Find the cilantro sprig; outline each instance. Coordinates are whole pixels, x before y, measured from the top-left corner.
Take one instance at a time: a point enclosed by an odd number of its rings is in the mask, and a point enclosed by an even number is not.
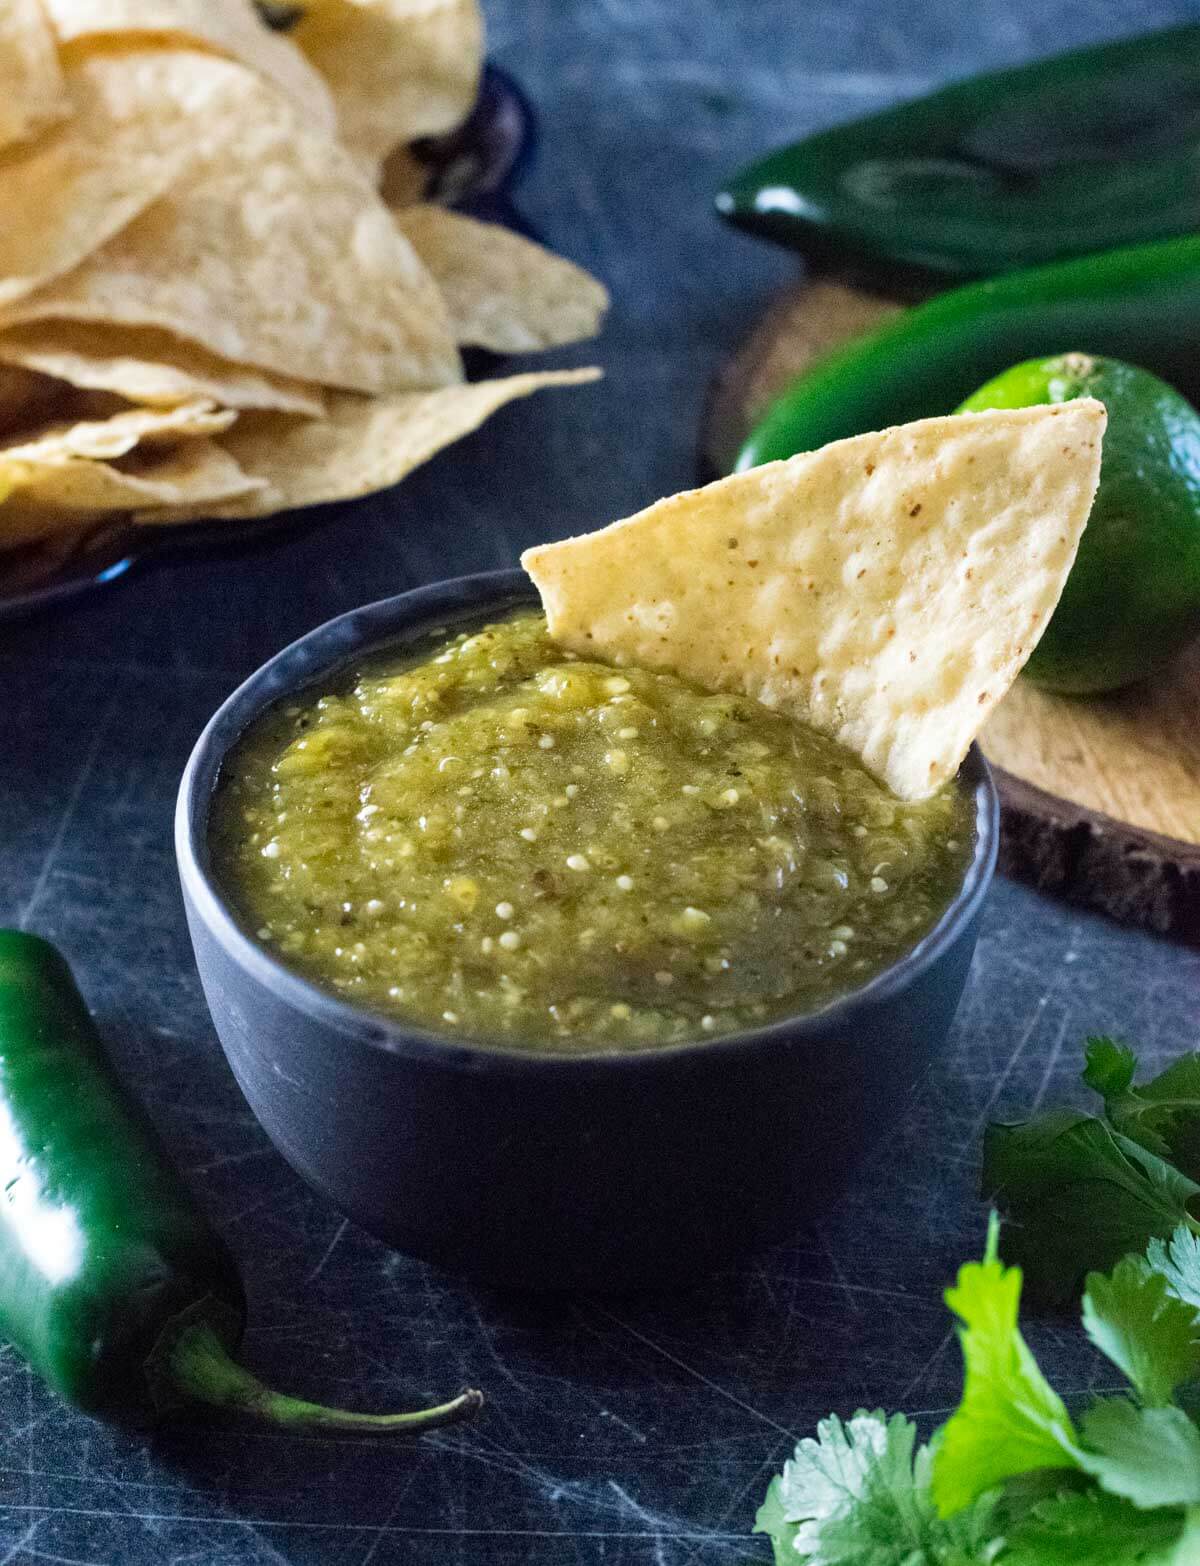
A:
[[[1137,1057],[1125,1046],[1105,1036],[1088,1039],[1083,1081],[1103,1099],[1102,1116],[1058,1109],[1017,1124],[991,1124],[985,1133],[982,1180],[984,1195],[1006,1215],[1005,1256],[1023,1266],[1029,1297],[1041,1304],[1064,1306],[1077,1298],[1084,1275],[1092,1269],[1111,1269],[1124,1254],[1142,1251],[1153,1237],[1164,1241],[1180,1227],[1200,1236],[1200,1103],[1200,1054],[1185,1055],[1148,1084],[1136,1085]]]
[[[926,1444],[905,1415],[861,1411],[845,1422],[833,1416],[821,1423],[772,1482],[755,1525],[772,1539],[777,1566],[1094,1566],[1198,1566],[1200,1551],[1200,1239],[1185,1225],[1104,1273],[1089,1274],[1082,1307],[1084,1330],[1127,1380],[1128,1391],[1095,1399],[1076,1421],[1045,1378],[1018,1327],[1022,1271],[999,1261],[999,1222],[993,1213],[984,1260],[964,1265],[944,1298],[957,1317],[964,1364],[964,1392],[954,1413]]]
[[[905,1415],[860,1411],[844,1422],[833,1415],[800,1445],[768,1491],[755,1525],[772,1540],[777,1566],[1182,1566],[1200,1566],[1200,1053],[1185,1056],[1149,1082],[1138,1084],[1134,1051],[1105,1036],[1088,1040],[1083,1080],[1103,1101],[1102,1114],[1053,1109],[1022,1123],[989,1125],[984,1142],[983,1192],[1005,1213],[1004,1262],[999,1257],[999,1217],[993,1211],[984,1258],[964,1265],[944,1299],[957,1317],[965,1383],[958,1408],[926,1444]],[[1124,1392],[1095,1399],[1076,1419],[1046,1379],[1018,1328],[1022,1283],[1035,1301],[1062,1305],[1080,1294],[1084,1332],[1128,1382]]]
[[[819,1423],[817,1438],[802,1440],[781,1474],[772,1481],[756,1520],[756,1531],[771,1535],[778,1566],[919,1566],[963,1566],[994,1559],[990,1533],[992,1502],[969,1506],[947,1520],[939,1515],[931,1494],[932,1451],[929,1445],[917,1445],[917,1427],[903,1415],[860,1411],[846,1423],[834,1416]]]

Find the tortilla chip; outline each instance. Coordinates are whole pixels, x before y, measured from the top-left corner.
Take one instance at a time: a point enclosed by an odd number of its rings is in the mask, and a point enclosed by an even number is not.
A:
[[[463,122],[475,102],[483,52],[483,25],[478,0],[315,0],[304,7],[291,36],[328,83],[336,106],[339,138],[366,167],[377,170],[388,154],[401,143],[442,133]]]
[[[160,59],[176,62],[178,107],[186,101],[190,71],[202,82],[220,128],[216,142],[208,114],[192,113],[187,121],[198,155],[185,177],[67,275],[0,312],[0,328],[46,318],[156,327],[202,345],[210,354],[304,380],[372,393],[435,386],[460,379],[461,368],[439,292],[381,202],[337,144],[306,132],[286,101],[245,68],[214,56],[165,52]]]
[[[71,113],[71,102],[59,62],[54,38],[40,0],[5,0],[0,7],[0,148],[34,135]]]
[[[274,83],[303,114],[308,128],[332,136],[336,129],[336,115],[328,87],[289,38],[268,28],[261,20],[251,0],[43,0],[55,30],[64,44],[82,38],[126,35],[134,40],[160,37],[177,42],[205,47],[238,61]]]
[[[16,444],[0,448],[0,464],[6,466],[42,466],[54,461],[73,459],[111,460],[123,457],[140,444],[173,441],[186,437],[224,433],[236,420],[236,412],[218,409],[209,401],[199,401],[169,410],[136,409],[120,413],[104,420],[54,424]]]
[[[9,547],[64,531],[76,531],[83,522],[113,513],[125,513],[144,506],[203,508],[204,501],[218,501],[262,487],[262,482],[246,474],[230,454],[209,438],[189,439],[157,460],[131,468],[115,467],[106,462],[76,458],[48,461],[43,464],[12,464],[8,453],[0,453],[0,485],[12,485],[10,495],[0,506],[0,546]]]
[[[275,410],[317,416],[325,407],[320,388],[217,358],[199,347],[150,328],[120,329],[75,322],[46,321],[0,334],[0,363],[39,372],[79,388],[110,392],[131,402],[154,406],[173,406],[206,397],[227,408]]]
[[[66,78],[73,109],[72,117],[40,138],[28,149],[0,160],[0,304],[10,303],[71,269],[133,219],[170,186],[204,148],[223,135],[215,83],[203,67],[224,64],[199,55],[143,51],[81,59],[68,67]]]
[[[232,455],[205,437],[226,431],[237,417],[233,411],[216,409],[211,402],[199,402],[167,411],[131,410],[104,420],[56,424],[0,451],[0,545],[7,547],[65,528],[77,528],[85,517],[128,511],[140,506],[194,504],[235,495],[259,486],[259,481],[243,472]]]
[[[736,690],[806,721],[852,750],[903,799],[926,798],[953,776],[969,745],[1036,645],[1063,590],[1098,482],[1105,409],[1092,399],[1063,404],[930,419],[833,443],[820,450],[759,467],[665,500],[598,533],[525,551],[522,561],[542,595],[552,635],[568,649],[677,672],[710,688]]]
[[[261,516],[288,509],[357,497],[392,486],[448,445],[474,430],[503,405],[548,386],[580,384],[597,378],[599,370],[583,370],[534,373],[377,399],[341,395],[331,398],[326,419],[300,422],[280,415],[247,415],[223,442],[246,471],[267,479],[268,489],[220,505],[204,514],[228,518]],[[150,522],[180,520],[193,513],[144,513],[136,520]]]
[[[606,289],[586,271],[505,227],[478,221],[430,203],[395,210],[395,219],[443,293],[456,342],[504,353],[535,351],[594,337],[609,303]]]

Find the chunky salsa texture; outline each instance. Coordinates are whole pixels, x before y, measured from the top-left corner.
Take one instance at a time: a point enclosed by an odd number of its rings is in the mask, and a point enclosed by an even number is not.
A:
[[[555,646],[539,613],[527,613],[372,658],[326,694],[309,693],[271,710],[245,735],[227,762],[212,811],[211,842],[215,874],[245,926],[292,968],[346,1000],[433,1030],[510,1047],[566,1051],[638,1049],[711,1038],[814,1010],[854,988],[913,946],[930,928],[958,888],[973,845],[973,803],[957,784],[918,804],[900,802],[837,743],[744,697],[702,690],[672,675],[585,661]]]

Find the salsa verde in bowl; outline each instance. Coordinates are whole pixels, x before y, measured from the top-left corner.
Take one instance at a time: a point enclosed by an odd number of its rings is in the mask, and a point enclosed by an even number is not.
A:
[[[376,654],[341,677],[275,707],[250,727],[226,762],[211,821],[214,870],[242,921],[290,967],[346,1000],[435,1031],[527,1049],[637,1049],[718,1037],[817,1009],[855,988],[914,946],[953,898],[971,854],[970,796],[953,781],[926,801],[902,802],[833,740],[742,695],[707,691],[672,674],[584,659],[552,642],[542,613],[525,609],[498,620],[435,632],[414,647]]]
[[[193,943],[216,1028],[245,1095],[286,1158],[355,1219],[390,1243],[469,1275],[515,1286],[626,1288],[689,1275],[786,1235],[864,1157],[944,1039],[964,984],[996,848],[996,799],[982,758],[972,749],[945,804],[920,927],[854,972],[865,920],[908,829],[908,816],[873,823],[864,792],[825,788],[837,748],[821,749],[798,804],[767,731],[786,720],[752,711],[755,704],[551,654],[542,642],[528,579],[516,571],[440,584],[340,617],[285,650],[236,691],[207,727],[183,777],[176,842]],[[478,948],[483,978],[476,1029],[462,1026],[468,1003],[445,1001],[448,962],[405,966],[430,978],[423,1013],[383,1005],[353,982],[353,965],[309,976],[284,944],[298,905],[266,919],[231,890],[235,804],[256,850],[278,840],[278,813],[311,807],[306,834],[326,807],[318,793],[277,801],[267,786],[238,799],[240,747],[268,732],[284,753],[307,734],[336,731],[350,704],[379,707],[389,681],[458,647],[438,669],[450,685],[484,679],[468,644],[484,626],[513,626],[511,681],[460,710],[483,720],[379,761],[394,793],[357,803],[351,863],[363,867],[359,828],[381,817],[395,839],[415,800],[457,742],[467,774],[480,769],[500,701],[511,754],[491,767],[538,757],[524,785],[505,789],[493,834],[472,824],[468,866],[455,863],[452,839],[403,855],[403,839],[383,847],[417,863],[425,899],[438,906],[445,942]],[[523,985],[546,1024],[531,1025],[522,999],[518,1032],[494,1024],[503,998],[528,939],[586,1009],[559,1034],[553,986]],[[806,910],[810,933],[828,903],[824,971],[812,938],[793,971],[838,972],[839,984],[803,996],[761,926]],[[341,913],[382,919],[358,886],[335,915],[327,887],[314,915],[334,953],[340,929],[361,940],[373,971],[377,951]],[[812,877],[797,875],[772,839],[786,819],[811,828]],[[890,860],[853,858],[856,825],[893,836]],[[581,682],[558,716],[530,694],[557,677]],[[627,820],[620,816],[618,782],[629,775],[655,778]],[[387,925],[390,944],[439,940],[423,921]],[[773,875],[797,896],[787,915],[762,913]],[[459,789],[488,779],[470,777],[427,794],[452,822]],[[630,772],[615,771],[592,796],[604,755],[624,750]],[[642,757],[643,727],[662,726],[671,743]],[[665,849],[643,859],[641,816],[650,810],[649,830]],[[536,902],[542,868],[558,893]],[[322,697],[334,699],[325,724],[311,721]],[[749,1000],[737,988],[751,969],[758,975]],[[291,847],[259,857],[269,872]],[[694,888],[679,866],[702,865]],[[594,926],[596,951],[576,938]],[[556,855],[545,867],[525,847]],[[566,919],[576,937],[564,961]],[[558,751],[562,779],[545,764]],[[477,885],[447,889],[462,874]]]

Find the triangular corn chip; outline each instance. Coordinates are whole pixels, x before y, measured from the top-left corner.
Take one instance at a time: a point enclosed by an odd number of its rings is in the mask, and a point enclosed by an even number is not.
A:
[[[116,328],[81,322],[46,321],[0,333],[0,363],[36,371],[83,389],[109,392],[129,401],[154,406],[171,406],[206,397],[227,408],[275,410],[317,416],[324,405],[320,388],[217,358],[197,345],[150,328]]]
[[[331,397],[325,419],[299,420],[264,414],[244,416],[223,443],[246,471],[268,480],[268,488],[194,514],[228,517],[260,516],[292,508],[357,497],[392,486],[443,448],[474,430],[503,405],[545,387],[578,384],[598,378],[598,370],[535,373],[371,400],[344,394]],[[152,512],[137,519],[156,522],[186,519],[187,513],[164,514]]]
[[[102,420],[52,425],[0,449],[0,535],[6,548],[64,528],[75,528],[88,517],[149,506],[201,505],[261,487],[261,481],[244,473],[233,456],[206,436],[226,431],[238,415],[230,410],[217,410],[210,401],[162,411],[133,410]]]
[[[56,33],[64,43],[87,37],[141,39],[160,37],[183,45],[196,44],[233,58],[275,83],[303,114],[307,127],[333,135],[337,123],[334,107],[326,84],[289,38],[265,26],[251,0],[44,0]]]
[[[398,207],[393,216],[444,295],[456,343],[507,353],[535,351],[578,341],[595,335],[608,305],[607,289],[583,269],[505,227],[469,218],[432,203]]]
[[[125,53],[84,58],[68,66],[66,76],[72,115],[25,148],[13,149],[0,163],[0,305],[10,303],[71,269],[132,220],[172,184],[195,158],[225,136],[222,97],[230,65],[195,54],[137,50]]]
[[[40,0],[4,0],[0,7],[0,148],[34,135],[71,112],[71,102],[58,58],[55,40]]]
[[[49,318],[156,327],[200,344],[211,354],[295,378],[369,392],[426,387],[456,381],[462,373],[441,296],[381,201],[337,144],[306,131],[285,99],[243,66],[205,54],[164,51],[159,58],[175,65],[171,86],[182,103],[204,90],[212,101],[220,140],[212,144],[194,107],[188,123],[198,154],[182,179],[68,274],[0,313],[0,327]]]
[[[167,410],[133,409],[104,419],[51,425],[9,445],[0,447],[0,467],[7,471],[23,467],[39,467],[75,459],[110,460],[121,458],[143,443],[173,442],[187,436],[220,434],[228,429],[238,417],[234,411],[217,409],[211,401],[200,401]]]
[[[478,0],[313,0],[301,6],[301,15],[290,35],[329,84],[336,105],[339,139],[374,177],[388,154],[401,143],[442,133],[461,123],[474,104],[482,61],[483,27]]]
[[[809,723],[845,744],[902,799],[926,798],[952,777],[983,722],[1011,684],[1044,630],[1070,570],[1098,482],[1105,409],[1098,401],[1082,399],[1058,405],[935,418],[841,441],[668,499],[599,532],[526,551],[521,559],[542,596],[552,635],[570,650],[680,673],[710,688],[740,691]]]
[[[191,438],[153,461],[122,468],[104,461],[73,459],[19,467],[9,466],[5,455],[0,453],[0,485],[13,484],[9,497],[0,506],[0,532],[6,548],[60,532],[77,530],[83,522],[113,513],[127,513],[141,507],[204,509],[204,505],[261,488],[263,482],[246,474],[229,453],[210,438]]]

